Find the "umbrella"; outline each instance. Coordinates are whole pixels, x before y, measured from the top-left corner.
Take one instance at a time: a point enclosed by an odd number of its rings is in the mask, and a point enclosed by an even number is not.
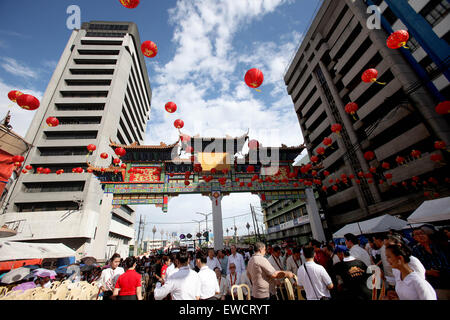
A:
[[[95,264],[97,262],[96,258],[92,257],[85,257],[81,259],[81,261],[83,264],[90,265]]]
[[[100,267],[100,265],[96,264],[86,265],[86,264],[84,265],[79,265],[81,266],[80,271],[83,272],[91,271],[96,268]]]
[[[31,270],[27,268],[19,267],[21,268],[14,269],[5,274],[1,279],[1,282],[5,284],[9,284],[23,280],[24,278],[30,274]]]
[[[70,274],[67,272],[68,266],[61,266],[59,267],[54,271],[58,274]]]
[[[26,282],[18,285],[11,289],[13,290],[11,291],[15,291],[20,290],[25,291],[29,289],[36,288],[34,281],[30,281],[32,282]]]
[[[38,265],[27,265],[22,267],[27,268],[31,270],[39,269],[41,267]]]
[[[37,277],[49,277],[52,279],[54,279],[56,276],[57,275],[55,271],[42,268],[37,268],[39,269],[33,270],[33,275]]]

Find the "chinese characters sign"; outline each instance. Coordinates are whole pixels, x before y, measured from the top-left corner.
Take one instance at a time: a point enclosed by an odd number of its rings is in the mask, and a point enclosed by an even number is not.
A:
[[[158,167],[134,167],[140,172],[136,173],[130,173],[129,178],[129,182],[142,182],[146,183],[155,182],[160,182],[160,171],[158,171]]]

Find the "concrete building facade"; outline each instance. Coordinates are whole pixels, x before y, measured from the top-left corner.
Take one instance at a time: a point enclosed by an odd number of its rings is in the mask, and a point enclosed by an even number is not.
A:
[[[310,27],[285,75],[287,90],[293,101],[309,155],[317,155],[317,147],[326,147],[326,153],[320,157],[323,168],[319,174],[325,186],[330,187],[329,178],[340,178],[342,174],[357,176],[358,172],[369,172],[370,167],[377,167],[376,177],[382,179],[385,172],[393,175],[392,181],[369,183],[364,179],[358,185],[353,178],[348,184],[340,183],[337,191],[329,190],[320,194],[325,198],[327,225],[332,231],[346,224],[382,214],[406,215],[416,208],[425,199],[423,189],[410,186],[411,179],[414,175],[425,181],[431,177],[444,178],[445,166],[430,160],[430,153],[434,152],[434,141],[443,140],[448,146],[450,133],[448,118],[437,114],[434,109],[439,100],[438,94],[448,99],[450,85],[442,71],[435,68],[427,55],[414,38],[408,43],[409,50],[391,50],[386,45],[390,25],[395,31],[404,27],[384,1],[337,1],[325,0]],[[439,38],[448,40],[450,27],[447,1],[403,1],[413,7],[417,14],[425,18]],[[368,29],[367,23],[372,14],[368,8],[371,3],[380,7],[384,21],[381,29]],[[376,68],[379,73],[379,80],[387,85],[363,83],[361,79],[362,72],[369,68]],[[350,102],[358,103],[359,108],[354,118],[345,112],[345,105]],[[426,72],[436,91],[430,91],[431,85],[418,75],[420,68]],[[337,123],[343,125],[340,135],[331,132],[331,125]],[[375,158],[368,162],[364,157],[364,153],[369,150],[375,152]],[[394,187],[389,183],[407,181],[409,186],[402,188]],[[408,166],[398,165],[395,160],[397,156],[405,157]],[[418,160],[409,155],[413,149],[422,151],[422,155]],[[333,143],[330,148],[322,145],[325,137],[332,137]],[[448,193],[448,187],[442,182],[438,187],[440,194]],[[385,171],[381,169],[381,162],[390,163],[390,169]],[[322,172],[326,170],[332,174],[326,180]],[[431,23],[429,16],[431,11],[434,19]],[[432,11],[439,6],[439,10]]]
[[[137,26],[130,22],[93,21],[83,24],[80,30],[74,30],[65,48],[44,95],[25,139],[33,143],[33,147],[23,165],[32,165],[35,172],[20,177],[10,196],[7,210],[0,218],[2,223],[21,221],[18,235],[10,240],[41,242],[61,242],[76,250],[78,257],[93,256],[101,260],[107,259],[115,251],[127,257],[134,237],[135,214],[133,209],[127,206],[112,208],[110,199],[104,195],[97,179],[89,173],[72,173],[72,168],[81,167],[86,170],[87,162],[100,167],[109,167],[116,156],[110,146],[110,140],[123,144],[142,143],[151,107],[151,90],[144,58],[140,49],[141,42]],[[56,127],[49,127],[45,121],[49,116],[58,117],[60,124]],[[35,173],[38,167],[52,169],[49,175]],[[91,143],[98,148],[89,156],[86,147]],[[110,156],[106,160],[99,157],[104,151]],[[65,172],[60,175],[55,174],[60,168]]]

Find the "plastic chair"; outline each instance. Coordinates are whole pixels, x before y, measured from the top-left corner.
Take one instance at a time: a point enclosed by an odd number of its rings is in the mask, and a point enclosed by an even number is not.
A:
[[[303,296],[301,292],[301,290],[298,284],[298,279],[296,275],[294,275],[295,282],[297,290],[297,296],[298,300],[306,300]]]
[[[1,288],[0,286],[0,297],[2,297],[10,290],[6,287],[2,286]]]
[[[52,289],[56,289],[61,283],[60,281],[56,281],[52,282],[52,283],[50,288]]]
[[[233,285],[231,288],[231,292],[232,300],[235,300],[234,292],[235,288],[237,292],[237,299],[240,300],[244,300],[244,297],[242,288],[245,287],[247,290],[247,299],[250,300],[251,298],[250,288],[245,284],[241,284],[239,285]]]
[[[285,277],[283,284],[286,289],[287,295],[288,300],[295,300],[295,297],[293,287],[291,282],[290,279],[286,278]]]

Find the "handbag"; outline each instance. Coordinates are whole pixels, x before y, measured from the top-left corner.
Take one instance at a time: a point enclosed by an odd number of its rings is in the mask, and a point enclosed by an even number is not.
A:
[[[320,299],[319,296],[316,291],[311,279],[307,270],[306,265],[307,264],[303,264],[305,270],[312,287],[315,295],[318,300],[330,300],[330,298],[325,296],[322,296]]]

